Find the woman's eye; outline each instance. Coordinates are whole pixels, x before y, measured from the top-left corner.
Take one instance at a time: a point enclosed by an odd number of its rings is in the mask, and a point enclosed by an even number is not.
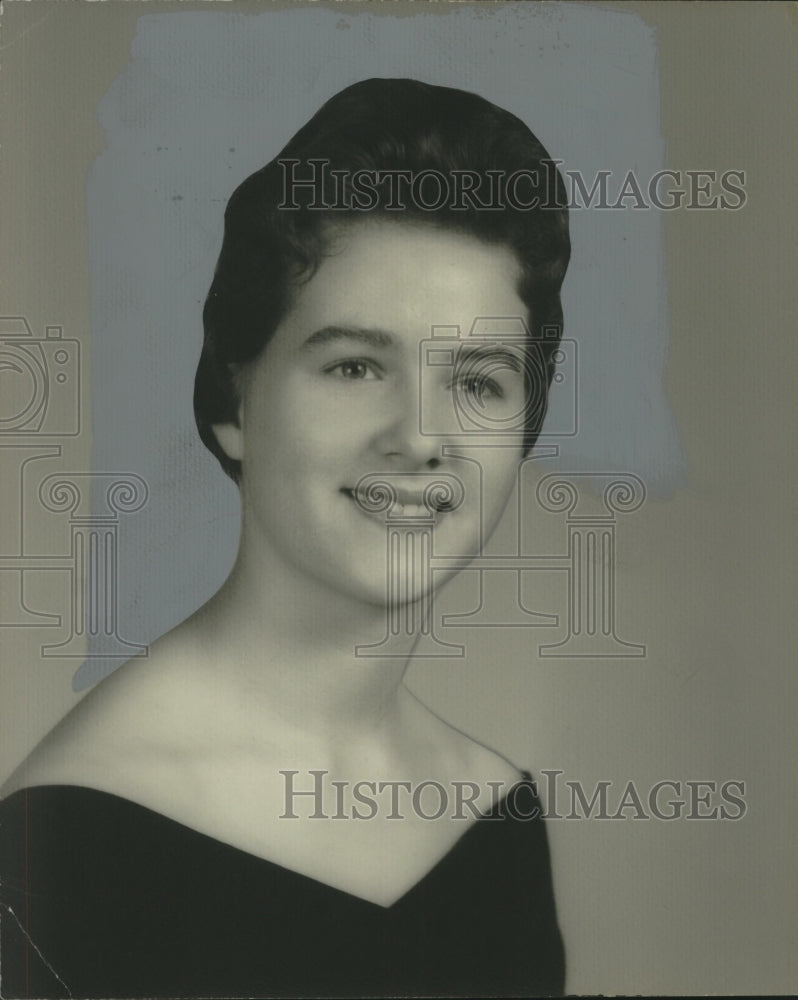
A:
[[[326,368],[324,373],[333,374],[348,380],[373,380],[379,377],[374,365],[368,361],[357,359],[350,359],[336,363]]]
[[[498,382],[491,378],[479,375],[469,375],[461,378],[457,384],[458,390],[467,394],[478,402],[483,403],[491,399],[504,399],[504,391]]]

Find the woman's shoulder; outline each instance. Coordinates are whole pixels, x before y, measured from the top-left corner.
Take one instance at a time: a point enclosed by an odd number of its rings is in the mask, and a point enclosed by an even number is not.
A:
[[[187,741],[184,730],[188,717],[186,711],[175,711],[176,706],[187,705],[195,695],[183,679],[187,650],[184,644],[158,641],[150,648],[148,657],[127,662],[89,691],[34,748],[0,789],[0,797],[6,798],[22,788],[49,785],[76,785],[125,794],[134,791],[134,785],[149,768],[160,768],[160,781],[165,779],[170,761],[175,763]]]

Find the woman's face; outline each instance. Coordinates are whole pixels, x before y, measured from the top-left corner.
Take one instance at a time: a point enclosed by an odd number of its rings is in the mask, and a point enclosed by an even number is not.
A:
[[[514,484],[522,448],[521,434],[486,441],[483,433],[464,433],[457,411],[486,416],[489,426],[522,427],[525,391],[523,348],[468,338],[478,317],[523,317],[526,309],[517,292],[519,266],[510,250],[481,243],[477,239],[416,224],[368,221],[348,224],[311,280],[298,289],[294,303],[260,357],[242,373],[240,428],[226,425],[216,428],[222,448],[242,461],[242,543],[255,558],[276,559],[304,575],[370,603],[385,603],[387,566],[385,515],[363,512],[354,490],[364,476],[378,474],[398,488],[405,515],[425,513],[420,494],[427,477],[454,476],[463,484],[463,501],[456,510],[435,512],[432,531],[435,555],[474,555],[500,517]],[[447,328],[462,340],[431,356],[421,343],[429,340],[433,326]],[[449,365],[453,346],[462,368]],[[410,598],[421,596],[413,582]],[[436,573],[436,585],[447,577]]]

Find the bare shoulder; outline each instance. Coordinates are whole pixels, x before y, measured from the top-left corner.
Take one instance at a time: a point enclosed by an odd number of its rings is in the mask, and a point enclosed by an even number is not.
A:
[[[135,784],[148,769],[149,764],[161,767],[176,756],[184,741],[183,727],[190,725],[186,702],[192,687],[183,682],[191,657],[191,635],[169,634],[151,646],[148,657],[127,662],[89,692],[43,739],[10,777],[1,790],[2,798],[23,787],[51,784],[83,785],[121,794],[135,794]]]

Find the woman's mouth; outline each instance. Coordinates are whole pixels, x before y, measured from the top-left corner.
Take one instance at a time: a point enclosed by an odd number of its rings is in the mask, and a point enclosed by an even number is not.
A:
[[[375,495],[374,490],[366,494],[359,492],[354,488],[344,487],[340,491],[349,497],[363,513],[372,516],[378,516],[380,520],[400,518],[416,519],[430,521],[434,520],[436,515],[447,512],[453,508],[443,498],[427,497],[427,503],[423,493],[416,490],[401,489],[394,487],[389,491]]]

